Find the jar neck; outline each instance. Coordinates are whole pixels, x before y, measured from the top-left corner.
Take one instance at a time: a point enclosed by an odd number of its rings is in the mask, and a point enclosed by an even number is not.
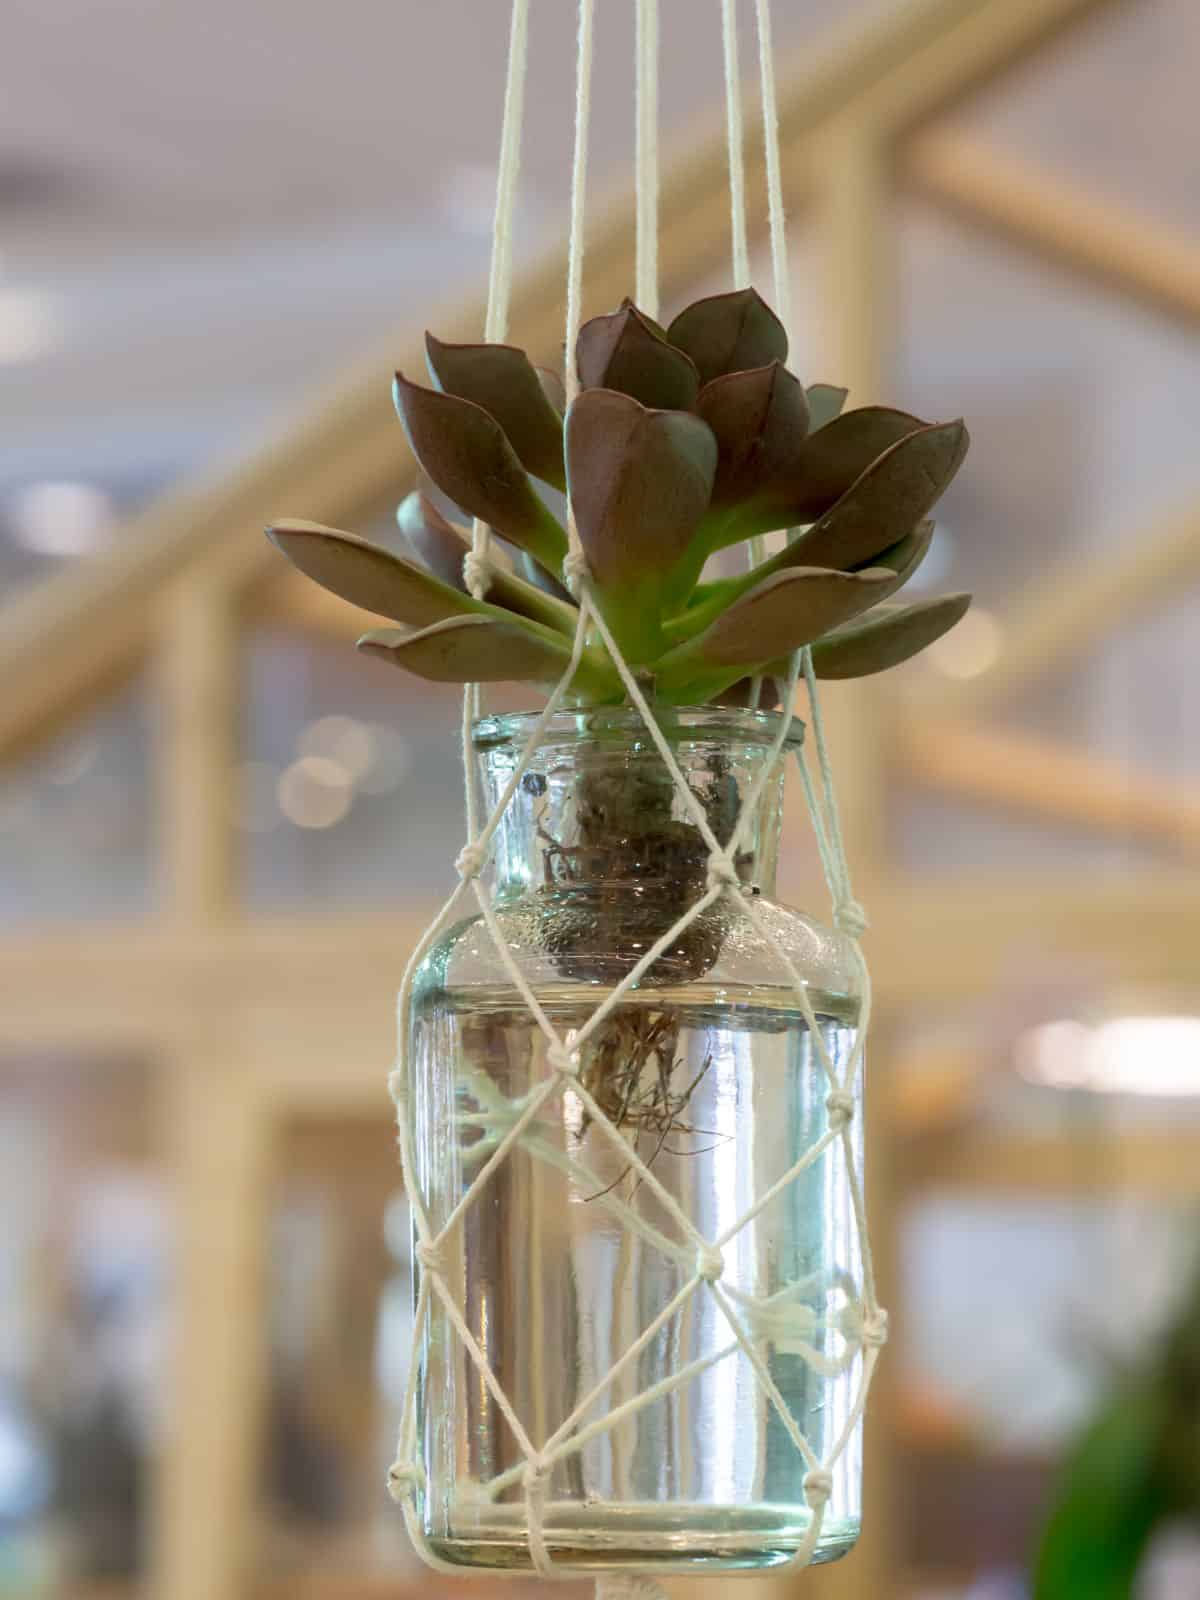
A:
[[[623,708],[559,713],[553,717],[504,811],[494,842],[495,893],[506,901],[540,890],[644,894],[653,892],[677,899],[681,912],[691,894],[702,892],[707,880],[709,850],[694,813],[637,713]],[[662,726],[690,795],[722,848],[730,844],[748,796],[758,795],[738,839],[734,862],[740,879],[769,897],[774,894],[782,812],[784,754],[799,745],[803,726],[794,721],[782,754],[774,756],[779,714],[708,708],[672,710]],[[488,815],[500,804],[538,719],[531,717],[482,718],[473,730],[480,788]]]

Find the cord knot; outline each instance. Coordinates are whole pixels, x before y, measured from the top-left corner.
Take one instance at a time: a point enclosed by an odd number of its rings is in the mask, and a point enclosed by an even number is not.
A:
[[[406,1500],[419,1488],[424,1485],[424,1476],[420,1468],[416,1463],[397,1460],[389,1470],[387,1477],[388,1492],[393,1501],[399,1504]]]
[[[548,1046],[546,1053],[547,1061],[554,1071],[574,1076],[577,1072],[578,1068],[577,1052],[561,1042],[555,1042]]]
[[[831,1498],[833,1486],[831,1473],[824,1469],[814,1469],[806,1474],[804,1481],[805,1498],[810,1508],[815,1512],[824,1507]]]
[[[719,887],[729,887],[741,890],[742,882],[732,861],[724,851],[713,851],[708,857],[706,881],[709,891]]]
[[[864,907],[855,899],[849,898],[838,903],[835,908],[834,922],[837,929],[852,939],[859,939],[870,925]]]
[[[570,593],[577,601],[580,597],[583,586],[590,574],[586,557],[582,550],[570,549],[563,558],[562,573],[564,583]]]
[[[827,1111],[829,1128],[839,1130],[845,1128],[853,1119],[856,1109],[853,1097],[845,1090],[838,1089],[830,1092],[825,1101]]]
[[[546,1482],[551,1470],[551,1463],[540,1452],[528,1458],[523,1475],[523,1482],[527,1493],[536,1496],[544,1493]]]
[[[489,590],[491,573],[489,564],[484,556],[471,549],[464,556],[462,566],[463,580],[468,592],[477,600],[483,600]]]
[[[722,1277],[725,1265],[722,1252],[714,1247],[703,1244],[697,1251],[695,1263],[695,1271],[697,1276],[707,1283],[715,1283]]]
[[[889,1331],[888,1311],[880,1307],[867,1315],[863,1320],[862,1340],[865,1347],[881,1348],[887,1343]]]
[[[445,1258],[441,1242],[437,1240],[417,1241],[414,1252],[420,1265],[430,1273],[439,1277],[444,1276],[445,1266]]]
[[[488,852],[486,847],[477,843],[472,842],[463,846],[455,859],[455,867],[462,880],[470,880],[478,877],[487,862]]]

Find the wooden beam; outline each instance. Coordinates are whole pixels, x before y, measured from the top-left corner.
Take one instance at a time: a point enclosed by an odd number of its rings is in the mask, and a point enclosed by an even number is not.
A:
[[[92,1039],[115,1047],[187,1039],[199,1018],[216,1011],[236,1012],[257,1056],[290,1040],[305,1072],[322,1072],[337,1053],[339,1075],[371,1077],[392,1050],[394,992],[406,954],[418,936],[429,908],[416,905],[399,922],[393,915],[261,920],[223,928],[170,929],[106,925],[102,938],[84,927],[0,939],[0,1041],[73,1044]],[[873,925],[866,939],[882,1004],[921,1004],[932,997],[945,1000],[1032,979],[1046,963],[1075,964],[1098,978],[1152,984],[1193,983],[1200,940],[1200,900],[1187,873],[1148,870],[1110,877],[977,871],[878,881],[867,899]],[[339,1030],[345,1030],[345,1048],[335,1051]]]
[[[1072,181],[1005,154],[968,135],[952,130],[926,131],[911,142],[903,154],[902,171],[924,195],[1005,240],[1020,245],[1106,288],[1192,326],[1200,322],[1200,239],[1107,199],[1088,194]]]
[[[1189,873],[1144,871],[1120,875],[1040,874],[1024,876],[985,870],[925,875],[907,884],[893,879],[884,895],[877,890],[871,901],[872,929],[867,947],[882,1003],[915,1006],[934,1000],[941,1005],[985,992],[1017,994],[1058,971],[1098,986],[1152,987],[1194,986],[1200,935],[1200,906]]]
[[[853,113],[896,138],[944,113],[1112,4],[1128,4],[1130,0],[978,0],[974,3],[947,8],[918,45],[916,8],[897,7],[897,21],[910,16],[909,47],[859,95]]]
[[[269,1221],[267,1211],[271,1123],[260,1107],[255,1076],[214,1039],[196,1042],[176,1060],[166,1080],[174,1171],[177,1277],[172,1380],[166,1418],[168,1435],[154,1492],[151,1559],[155,1592],[179,1600],[226,1600],[243,1593],[251,1572],[254,1528],[257,1520],[260,1423],[266,1394],[264,1269]]]
[[[424,367],[418,331],[410,327],[383,334],[375,350],[238,462],[225,464],[162,499],[126,528],[112,553],[68,570],[0,608],[0,681],[22,687],[0,701],[0,757],[37,739],[90,702],[97,687],[137,668],[151,640],[155,605],[164,584],[193,566],[236,587],[256,582],[271,566],[260,527],[274,516],[298,514],[335,523],[360,521],[381,511],[412,479],[388,397],[394,360],[416,372]],[[857,115],[894,135],[965,93],[1068,23],[1115,0],[909,0],[870,19],[848,18],[822,51],[806,51],[797,70],[781,73],[780,110],[791,204],[806,191],[812,175],[812,134],[828,122]],[[724,132],[720,114],[711,114],[676,141],[661,196],[661,270],[667,297],[715,270],[728,247],[726,209],[714,202],[726,184]],[[512,337],[540,358],[554,359],[561,335],[564,252],[556,246],[520,277],[513,302]],[[595,306],[614,303],[632,282],[635,213],[625,194],[600,209],[588,242],[587,293]],[[483,306],[477,300],[431,312],[427,320],[451,340],[477,337]],[[761,184],[761,146],[751,139],[747,171],[751,193]]]
[[[197,577],[184,579],[170,590],[163,622],[161,720],[165,749],[160,768],[160,824],[157,841],[161,853],[167,915],[180,923],[226,920],[233,914],[237,897],[233,780],[238,748],[240,656],[236,619],[229,589]]]
[[[1051,1194],[1104,1194],[1133,1191],[1163,1199],[1195,1201],[1200,1171],[1200,1132],[1175,1128],[1156,1133],[1133,1132],[1115,1125],[1108,1130],[1093,1127],[1070,1134],[963,1138],[957,1135],[944,1141],[930,1141],[910,1163],[910,1182],[916,1190],[932,1188],[1029,1194],[1031,1190]],[[1093,1108],[1097,1117],[1103,1116],[1103,1097],[1096,1097]]]
[[[1003,619],[1003,651],[995,666],[976,678],[922,692],[919,703],[972,714],[998,704],[1062,664],[1084,657],[1113,633],[1175,596],[1200,574],[1200,502],[1195,502],[1119,539],[1106,554],[1091,553],[1086,563],[1073,560],[1039,578]]]
[[[899,722],[895,734],[895,752],[910,777],[918,783],[993,807],[1029,814],[1058,824],[1143,840],[1188,857],[1200,856],[1200,790],[1185,789],[1150,774],[1131,770],[1122,763],[1031,735],[977,727],[959,720],[916,715]]]

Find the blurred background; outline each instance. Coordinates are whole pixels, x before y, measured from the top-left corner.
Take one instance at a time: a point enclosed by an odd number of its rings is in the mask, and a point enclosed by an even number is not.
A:
[[[385,1093],[393,992],[417,931],[448,889],[461,836],[455,697],[354,656],[346,620],[287,577],[258,532],[270,515],[302,515],[369,532],[413,481],[388,399],[392,367],[418,368],[421,329],[474,338],[487,264],[508,8],[494,0],[256,0],[6,0],[0,87],[0,1595],[79,1600],[355,1600],[457,1592],[416,1566],[383,1488],[408,1361],[409,1232]],[[977,608],[926,660],[829,698],[879,997],[871,1064],[870,1201],[895,1336],[870,1415],[868,1535],[843,1570],[764,1582],[757,1592],[882,1600],[1018,1600],[1064,1446],[1179,1299],[1200,1235],[1200,156],[1195,103],[1200,17],[1194,0],[777,0],[775,15],[797,315],[793,368],[934,417],[966,414],[975,446],[944,506],[926,581],[976,592]],[[717,0],[663,0],[664,305],[724,285],[729,247]],[[551,360],[560,338],[574,8],[535,0],[512,339]],[[588,311],[608,310],[631,285],[632,4],[599,5]],[[1140,1592],[1157,1600],[1200,1595],[1200,1541],[1182,1524],[1157,1540]],[[786,896],[819,912],[823,903],[797,800]],[[761,150],[750,148],[751,224],[762,241]],[[753,7],[744,5],[743,63],[754,62]]]

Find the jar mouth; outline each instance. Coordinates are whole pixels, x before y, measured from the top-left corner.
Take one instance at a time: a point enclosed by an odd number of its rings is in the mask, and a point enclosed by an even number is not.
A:
[[[659,726],[663,735],[672,746],[712,742],[714,738],[767,749],[778,739],[785,713],[734,707],[666,707],[669,714]],[[540,743],[559,745],[615,736],[652,739],[644,718],[635,707],[622,706],[558,710],[548,719]],[[477,719],[472,726],[472,746],[478,753],[527,743],[539,722],[541,712],[486,715]],[[782,754],[799,749],[804,740],[805,724],[794,715],[787,718],[790,725],[782,743]]]

